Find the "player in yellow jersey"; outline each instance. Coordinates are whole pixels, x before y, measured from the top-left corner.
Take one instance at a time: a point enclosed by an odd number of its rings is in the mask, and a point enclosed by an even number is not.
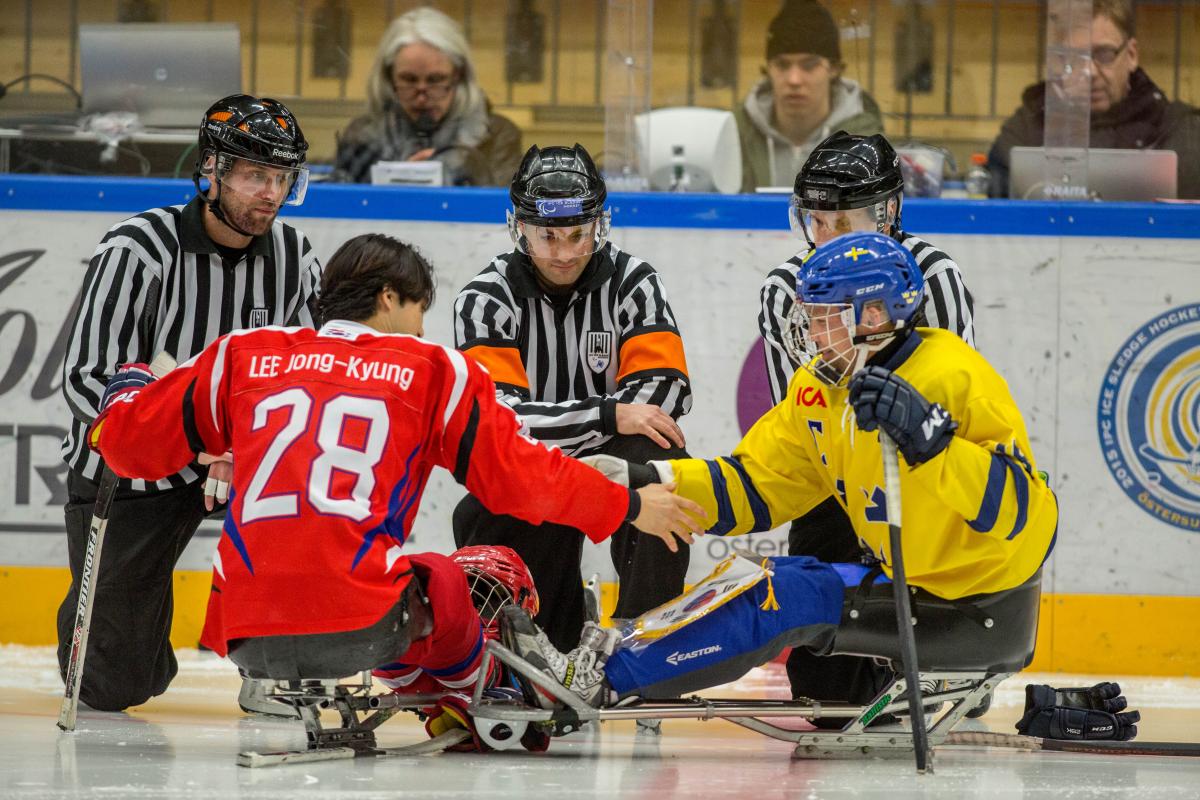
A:
[[[629,694],[667,695],[730,681],[791,645],[826,652],[836,637],[844,605],[862,583],[874,583],[879,570],[889,579],[891,558],[879,430],[886,431],[900,449],[906,573],[909,584],[948,601],[1011,590],[1035,578],[1053,545],[1058,519],[1057,500],[1036,467],[1024,422],[1004,380],[979,353],[948,331],[910,326],[923,296],[923,277],[911,254],[888,236],[853,232],[821,246],[802,268],[791,345],[800,364],[783,401],[759,420],[729,456],[712,459],[689,458],[634,466],[597,456],[593,465],[632,484],[659,479],[705,508],[709,533],[723,536],[768,530],[795,518],[832,495],[846,510],[860,543],[878,559],[878,565],[830,565],[805,556],[770,559],[771,576],[721,604],[722,590],[694,601],[716,606],[701,617],[686,602],[679,610],[686,624],[660,626],[659,635],[616,643],[616,637],[585,628],[584,644],[564,656],[554,649],[519,610],[507,614],[508,645],[598,706]]]

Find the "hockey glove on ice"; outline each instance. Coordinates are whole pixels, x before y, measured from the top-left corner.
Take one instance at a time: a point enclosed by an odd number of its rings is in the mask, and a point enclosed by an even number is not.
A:
[[[1025,713],[1015,727],[1021,734],[1053,739],[1074,740],[1107,740],[1130,741],[1138,734],[1136,724],[1140,719],[1139,711],[1125,711],[1128,701],[1121,695],[1118,683],[1106,682],[1088,688],[1058,689],[1045,685],[1027,685]]]
[[[490,752],[493,748],[482,739],[468,710],[470,699],[465,693],[449,693],[440,697],[436,705],[421,709],[426,718],[425,727],[429,737],[434,738],[454,728],[464,728],[471,734],[471,738],[447,749],[462,752]],[[525,749],[534,752],[542,752],[549,747],[549,736],[535,726],[528,726],[520,741]],[[503,687],[494,687],[484,691],[484,697],[494,700],[520,701],[520,691]]]
[[[865,431],[883,430],[893,441],[910,466],[916,466],[934,457],[948,446],[958,425],[939,403],[930,404],[912,385],[889,370],[878,366],[869,366],[857,372],[849,384],[849,401],[855,411],[858,427]]]
[[[128,363],[121,366],[108,382],[100,403],[100,413],[93,422],[88,431],[87,439],[89,447],[94,451],[99,452],[99,436],[107,410],[114,404],[120,402],[130,402],[143,388],[156,380],[149,366],[143,363]]]

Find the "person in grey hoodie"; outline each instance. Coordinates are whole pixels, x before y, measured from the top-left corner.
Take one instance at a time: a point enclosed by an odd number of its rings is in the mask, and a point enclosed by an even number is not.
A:
[[[818,0],[788,0],[770,23],[766,39],[766,65],[763,79],[753,87],[741,107],[734,109],[741,146],[743,166],[743,192],[752,192],[759,186],[791,186],[793,179],[816,146],[838,129],[854,134],[867,135],[884,132],[881,113],[876,101],[855,82],[842,76],[843,68],[838,29],[829,11]]]

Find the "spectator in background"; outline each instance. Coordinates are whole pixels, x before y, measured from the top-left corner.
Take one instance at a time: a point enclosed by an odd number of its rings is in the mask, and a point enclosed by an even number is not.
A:
[[[1200,198],[1200,112],[1181,101],[1170,101],[1139,65],[1139,44],[1135,37],[1134,14],[1131,0],[1094,0],[1091,30],[1092,71],[1091,90],[1090,147],[1099,148],[1174,150],[1178,156],[1178,193],[1180,198]],[[1044,139],[1046,82],[1041,82],[1024,89],[1021,107],[1004,124],[990,151],[988,165],[992,175],[991,196],[1008,197],[1011,148],[1015,146],[1043,146]]]
[[[435,159],[444,163],[446,185],[505,185],[517,168],[522,155],[520,131],[510,120],[494,113],[477,80],[466,39],[458,23],[434,8],[420,7],[395,19],[381,39],[367,88],[369,113],[356,119],[339,135],[333,179],[348,182],[370,182],[370,167],[378,161],[419,161]]]
[[[854,81],[842,76],[843,68],[838,29],[829,11],[816,0],[788,0],[770,23],[766,39],[766,76],[750,91],[741,108],[735,109],[743,160],[743,192],[752,192],[759,186],[789,186],[815,147],[836,130],[865,135],[884,132],[878,104]]]

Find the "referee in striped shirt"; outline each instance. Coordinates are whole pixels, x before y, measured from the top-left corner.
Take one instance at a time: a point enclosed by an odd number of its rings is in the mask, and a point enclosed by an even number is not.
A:
[[[682,341],[657,273],[649,265],[606,241],[609,227],[605,185],[585,148],[531,147],[512,182],[509,228],[517,249],[496,258],[460,292],[455,303],[455,344],[488,368],[501,399],[521,415],[530,436],[574,456],[608,453],[630,461],[685,457],[684,438],[676,420],[691,409],[691,392]],[[512,517],[493,515],[470,495],[456,508],[453,519],[457,545],[503,544],[516,550],[529,566],[542,603],[536,620],[559,650],[568,651],[578,643],[585,612],[580,564],[583,536],[578,530],[547,524],[535,526]],[[686,544],[672,554],[660,540],[641,536],[627,525],[612,538],[611,553],[621,583],[615,617],[633,617],[681,593],[689,559]],[[570,487],[547,486],[547,492],[570,491]]]
[[[69,496],[65,511],[72,584],[58,612],[59,664],[65,676],[88,532],[103,464],[86,444],[86,429],[97,413],[107,380],[126,362],[147,362],[163,350],[182,362],[201,352],[211,341],[233,330],[271,325],[313,326],[321,268],[305,235],[275,218],[282,204],[300,204],[307,185],[306,141],[292,113],[276,101],[235,94],[210,107],[200,127],[195,180],[198,194],[189,204],[148,210],[110,228],[98,246],[88,268],[65,359],[63,391],[74,417],[63,445]],[[80,699],[97,710],[119,711],[164,692],[178,667],[169,640],[173,606],[172,571],[203,517],[224,499],[215,481],[230,478],[231,464],[220,461],[207,468],[209,490],[204,489],[206,468],[196,463],[161,481],[121,480],[111,510],[99,573]]]
[[[925,277],[926,297],[916,325],[946,328],[974,347],[973,299],[965,286],[958,265],[941,250],[900,228],[903,180],[896,151],[882,135],[858,136],[839,131],[817,146],[797,176],[789,213],[794,232],[805,237],[809,247],[769,273],[761,289],[759,325],[764,341],[769,382],[774,404],[782,401],[798,363],[789,341],[792,316],[796,306],[796,279],[801,266],[815,248],[844,233],[857,230],[889,234],[913,254]],[[851,656],[819,657],[797,647],[788,658],[787,669],[794,697],[806,697],[827,702],[869,702],[882,688],[890,673],[871,659]],[[857,562],[863,553],[843,507],[832,496],[800,519],[793,521],[789,534],[789,555],[810,555],[827,562]]]

